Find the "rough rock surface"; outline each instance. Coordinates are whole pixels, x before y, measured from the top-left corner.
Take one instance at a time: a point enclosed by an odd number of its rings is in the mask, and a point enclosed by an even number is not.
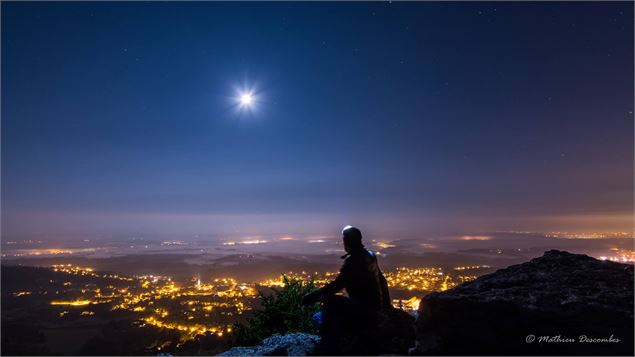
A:
[[[320,341],[320,337],[315,335],[303,333],[294,333],[283,335],[273,335],[261,341],[257,346],[249,347],[235,347],[218,355],[219,356],[305,356],[311,353]]]
[[[399,309],[382,310],[378,315],[378,324],[379,334],[376,340],[376,344],[380,347],[376,349],[375,354],[398,354],[403,355],[407,354],[409,348],[414,345],[415,333],[414,325],[415,319],[411,314]]]
[[[423,298],[416,323],[417,337],[416,346],[410,350],[410,354],[450,355],[633,355],[633,266],[606,261],[602,261],[583,255],[551,250],[540,257],[525,263],[508,267],[444,292],[428,294]],[[599,342],[580,342],[582,334],[591,339],[606,339]]]

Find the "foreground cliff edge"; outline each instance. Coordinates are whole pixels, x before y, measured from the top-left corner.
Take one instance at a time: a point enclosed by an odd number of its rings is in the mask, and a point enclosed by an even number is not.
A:
[[[504,355],[633,355],[633,266],[607,261],[601,261],[584,255],[552,250],[528,262],[502,269],[444,292],[424,296],[416,323],[417,341],[410,354]]]
[[[453,289],[424,296],[415,323],[416,336],[408,353],[414,355],[634,355],[633,287],[634,273],[633,265],[598,260],[585,255],[549,250],[542,256],[525,263],[508,267],[463,284]],[[227,351],[222,355],[304,355],[313,353],[312,347],[318,340],[303,334],[292,334],[285,338],[267,339],[267,348],[235,348]],[[273,346],[273,341],[284,341],[283,345]],[[293,343],[296,337],[304,341]],[[310,348],[297,348],[298,344]],[[307,338],[312,344],[303,343]]]

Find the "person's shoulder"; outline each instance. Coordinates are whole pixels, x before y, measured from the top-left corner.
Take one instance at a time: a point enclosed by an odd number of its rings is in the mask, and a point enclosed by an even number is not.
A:
[[[346,264],[349,264],[359,258],[352,254],[349,254],[349,255],[345,257],[343,261],[345,265]]]
[[[369,259],[376,260],[377,258],[377,256],[375,252],[369,249],[364,249],[364,254],[362,255],[366,258],[364,259]]]
[[[354,252],[356,253],[348,254],[349,255],[344,258],[344,263],[345,267],[347,265],[356,264],[361,261],[364,260],[364,254],[359,254],[359,252]]]
[[[357,251],[345,258],[344,263],[346,265],[350,265],[367,264],[368,262],[373,260],[376,261],[376,257],[374,253],[369,250],[364,248],[363,250]]]

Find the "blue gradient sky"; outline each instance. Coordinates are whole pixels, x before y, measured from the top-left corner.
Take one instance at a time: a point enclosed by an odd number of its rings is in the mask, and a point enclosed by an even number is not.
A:
[[[212,3],[2,3],[2,235],[190,234],[320,234],[336,232],[344,224],[356,224],[382,234],[413,235],[440,232],[510,229],[633,230],[633,3]],[[236,88],[256,88],[258,104],[250,114],[236,110]]]

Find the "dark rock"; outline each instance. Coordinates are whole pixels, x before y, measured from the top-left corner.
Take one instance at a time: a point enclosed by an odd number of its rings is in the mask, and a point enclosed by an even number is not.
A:
[[[382,310],[378,315],[378,329],[377,344],[379,347],[376,354],[400,354],[404,355],[408,353],[409,348],[414,345],[415,335],[415,330],[414,325],[415,319],[411,314],[399,309],[392,309],[388,310]]]
[[[398,354],[404,355],[408,353],[408,349],[413,346],[415,336],[414,325],[415,317],[399,309],[388,309],[378,313],[376,317],[377,325],[364,331],[351,331],[345,336],[341,336],[341,346],[337,352],[333,351],[326,352],[320,344],[320,336],[302,333],[296,333],[284,335],[273,335],[261,341],[258,345],[249,347],[235,347],[218,355],[219,356],[295,356],[336,354],[337,355],[365,355]]]
[[[511,266],[444,292],[428,294],[423,298],[416,323],[417,336],[416,346],[410,350],[410,354],[455,355],[633,355],[633,266],[607,261],[602,261],[583,255],[552,250],[527,263]],[[605,339],[598,342],[580,342],[581,335],[591,339]]]
[[[219,356],[304,356],[309,355],[320,341],[320,337],[315,335],[303,333],[294,333],[283,335],[273,335],[261,341],[257,346],[247,347],[235,347],[218,355]]]
[[[398,309],[386,309],[378,312],[375,319],[376,324],[367,326],[367,328],[361,331],[350,331],[345,336],[341,336],[339,349],[336,351],[323,351],[319,345],[314,354],[319,355],[390,355],[395,354],[406,355],[410,347],[414,346],[415,336],[415,331],[414,326],[415,318],[405,311]]]

